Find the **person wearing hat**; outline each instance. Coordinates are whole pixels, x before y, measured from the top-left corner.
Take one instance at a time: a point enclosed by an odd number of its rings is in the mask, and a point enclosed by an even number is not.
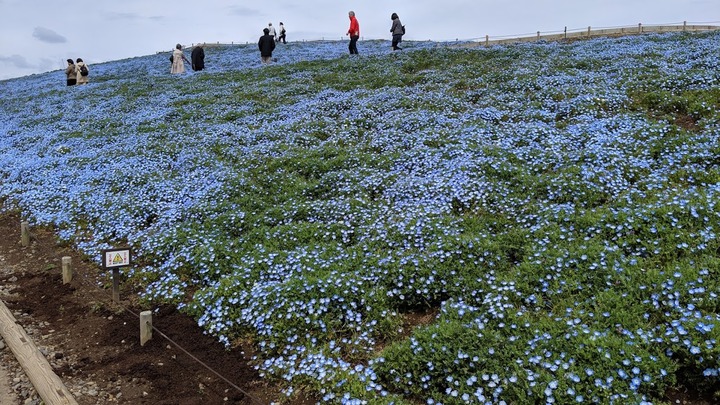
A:
[[[75,65],[72,59],[67,59],[67,64],[68,64],[65,70],[65,72],[67,80],[67,86],[72,86],[76,84],[77,82],[77,70]]]

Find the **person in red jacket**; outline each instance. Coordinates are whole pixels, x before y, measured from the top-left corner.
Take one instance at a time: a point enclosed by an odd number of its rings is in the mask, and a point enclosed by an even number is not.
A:
[[[354,11],[349,11],[350,26],[348,32],[345,34],[350,36],[350,40],[349,49],[350,54],[358,54],[357,45],[356,45],[359,38],[360,37],[359,24],[355,16]]]

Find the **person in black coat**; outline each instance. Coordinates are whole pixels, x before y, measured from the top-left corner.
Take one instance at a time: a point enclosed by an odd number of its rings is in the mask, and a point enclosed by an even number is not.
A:
[[[266,64],[270,63],[272,56],[272,52],[275,48],[275,41],[273,36],[269,34],[270,30],[267,28],[263,29],[264,35],[260,37],[258,44],[261,55],[262,62]]]
[[[204,63],[204,56],[205,58],[204,50],[200,44],[197,44],[194,48],[191,54],[191,63],[193,71],[198,71],[203,70],[205,66]]]

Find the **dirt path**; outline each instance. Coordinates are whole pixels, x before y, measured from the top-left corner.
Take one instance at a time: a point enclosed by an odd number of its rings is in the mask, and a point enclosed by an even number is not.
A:
[[[19,405],[20,401],[14,391],[12,390],[11,385],[12,379],[6,369],[5,362],[2,363],[4,364],[0,364],[0,404],[6,405]],[[6,348],[2,348],[3,344],[1,339],[0,341],[0,352],[4,350],[10,350]]]
[[[34,229],[31,247],[20,246],[20,218],[16,214],[0,213],[0,294],[5,303],[28,333],[80,405],[95,405],[111,403],[131,404],[176,405],[248,405],[267,404],[284,398],[277,388],[260,379],[251,362],[252,347],[228,350],[213,338],[204,334],[193,320],[171,308],[139,308],[133,294],[124,285],[121,291],[121,306],[114,304],[108,290],[102,286],[109,284],[97,267],[67,247],[59,246],[53,233],[48,230]],[[7,371],[0,373],[0,395],[9,388],[18,396],[17,401],[0,396],[0,404],[36,403],[37,394],[12,381],[18,377]],[[154,333],[153,339],[144,346],[139,345],[139,319],[134,315],[149,309],[154,310],[152,324],[195,358],[189,356],[171,342]],[[75,277],[70,284],[62,285],[61,262],[63,256],[71,256]],[[316,402],[303,398],[294,398],[284,404],[308,404]],[[218,372],[224,379],[209,371],[199,361]],[[0,353],[0,357],[13,354],[7,348]]]
[[[22,392],[27,397],[32,398],[35,394],[34,389],[28,380],[22,368],[15,358],[11,350],[3,340],[2,336],[0,336],[0,405],[19,405],[23,403],[18,395],[13,388],[14,386],[18,392]],[[7,267],[4,257],[0,254],[0,279],[11,280],[15,280],[12,275],[12,270]],[[4,301],[11,297],[12,286],[0,284],[0,300]]]

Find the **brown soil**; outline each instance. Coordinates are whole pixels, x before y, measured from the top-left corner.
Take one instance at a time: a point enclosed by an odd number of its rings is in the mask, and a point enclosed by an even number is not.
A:
[[[11,296],[3,298],[10,311],[22,314],[17,323],[39,332],[32,335],[38,347],[53,348],[48,355],[56,372],[72,392],[78,392],[87,381],[98,390],[90,395],[76,395],[79,405],[114,403],[135,404],[211,405],[216,404],[265,404],[283,399],[287,404],[304,404],[316,402],[306,398],[298,398],[288,401],[276,387],[267,385],[250,363],[250,348],[228,350],[213,338],[204,334],[192,319],[169,308],[140,308],[130,292],[121,289],[121,305],[114,304],[109,290],[103,286],[109,283],[106,275],[93,263],[83,260],[81,255],[69,248],[58,245],[54,233],[45,229],[33,229],[31,246],[23,247],[20,242],[20,217],[16,214],[0,214],[0,253],[6,265],[13,270],[13,277],[0,273],[0,286],[14,285]],[[139,339],[139,320],[136,314],[149,309],[154,309],[152,325],[183,349],[153,331],[153,339],[141,347]],[[65,286],[62,282],[61,260],[64,255],[72,257],[74,280]],[[184,349],[230,382],[225,381],[182,350]]]

